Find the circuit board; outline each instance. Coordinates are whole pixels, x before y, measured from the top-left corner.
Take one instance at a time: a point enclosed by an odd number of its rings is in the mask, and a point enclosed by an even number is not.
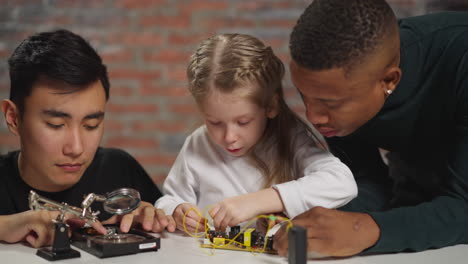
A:
[[[202,240],[201,247],[205,248],[218,249],[233,250],[253,252],[257,253],[261,253],[278,254],[273,248],[273,236],[267,236],[257,231],[253,228],[247,228],[244,232],[240,232],[240,226],[231,227],[231,232],[226,232],[210,230],[207,233],[206,238]]]

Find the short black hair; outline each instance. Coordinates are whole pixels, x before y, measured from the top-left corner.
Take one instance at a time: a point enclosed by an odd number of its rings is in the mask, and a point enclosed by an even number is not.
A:
[[[290,37],[290,50],[293,60],[301,66],[311,70],[325,70],[333,68],[347,68],[358,62],[378,45],[387,31],[393,27],[396,27],[396,18],[390,6],[383,0],[314,0],[305,10],[294,27]]]
[[[17,106],[21,114],[24,112],[24,99],[31,94],[34,83],[41,77],[49,78],[53,80],[57,80],[70,85],[79,90],[80,87],[84,87],[100,79],[105,91],[107,101],[109,97],[109,90],[110,84],[108,78],[106,66],[102,63],[102,59],[92,47],[82,37],[67,30],[61,29],[50,32],[42,32],[28,37],[16,48],[8,61],[10,77],[10,98]]]

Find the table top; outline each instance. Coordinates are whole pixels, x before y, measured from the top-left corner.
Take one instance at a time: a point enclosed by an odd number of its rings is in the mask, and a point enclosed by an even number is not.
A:
[[[181,263],[185,264],[194,263],[201,263],[205,264],[216,263],[264,263],[268,264],[283,263],[288,263],[288,259],[277,255],[263,254],[254,254],[249,252],[215,249],[213,255],[210,255],[210,249],[200,248],[196,239],[191,237],[186,236],[181,233],[163,233],[161,240],[161,248],[155,252],[147,252],[124,256],[107,258],[101,259],[84,251],[74,248],[81,252],[81,257],[72,259],[54,261],[53,263],[65,263],[69,264],[84,263],[130,263],[134,264],[145,263]],[[416,264],[420,263],[429,264],[435,263],[466,264],[468,261],[468,245],[458,245],[446,248],[413,253],[383,254],[376,255],[358,256],[349,258],[320,260],[321,259],[309,260],[308,263],[325,264],[396,264]],[[12,244],[0,243],[0,263],[49,263],[49,261],[35,255],[37,250],[21,243]]]

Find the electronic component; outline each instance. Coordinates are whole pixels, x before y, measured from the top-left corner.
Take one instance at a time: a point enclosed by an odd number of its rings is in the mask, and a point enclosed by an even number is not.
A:
[[[79,229],[74,231],[72,237],[72,244],[77,247],[85,251],[98,257],[103,258],[124,255],[135,254],[140,252],[153,251],[157,251],[160,247],[160,238],[152,236],[148,233],[134,229],[132,229],[127,233],[121,233],[118,226],[110,225],[105,227],[108,229],[108,234],[104,235],[98,233],[92,227]]]
[[[58,202],[39,195],[35,192],[31,190],[29,196],[29,207],[33,210],[42,210],[59,211],[60,213],[54,221],[55,230],[54,239],[52,247],[47,247],[39,249],[36,254],[39,256],[48,260],[56,260],[80,257],[80,253],[70,247],[70,241],[68,237],[68,226],[65,222],[65,214],[72,214],[84,220],[89,224],[96,221],[99,211],[95,212],[91,211],[91,204],[95,201],[102,202],[104,210],[109,213],[117,215],[121,215],[129,213],[138,207],[141,200],[139,192],[130,188],[122,188],[103,195],[99,195],[92,193],[88,194],[83,200],[81,208],[69,205],[63,202]],[[88,228],[87,233],[83,233],[76,245],[85,250],[94,252],[96,256],[101,257],[121,255],[136,253],[145,249],[159,248],[159,237],[156,244],[155,238],[151,237],[149,242],[144,236],[127,234],[118,234],[114,232],[104,236],[92,237]],[[140,249],[133,249],[136,245]],[[87,243],[82,245],[83,240]],[[141,242],[146,244],[138,244]]]
[[[242,232],[240,232],[240,226],[235,226],[231,228],[230,232],[227,232],[211,230],[207,231],[206,236],[201,245],[201,247],[206,248],[224,249],[245,251],[261,253],[267,253],[276,254],[276,252],[273,248],[273,236],[266,236],[252,228],[249,228]]]
[[[51,247],[46,247],[39,249],[35,254],[39,256],[50,261],[52,261],[72,258],[76,258],[81,256],[80,252],[75,250],[70,247],[70,243],[68,235],[68,227],[64,222],[55,221],[54,224],[55,228],[54,239],[53,243]]]

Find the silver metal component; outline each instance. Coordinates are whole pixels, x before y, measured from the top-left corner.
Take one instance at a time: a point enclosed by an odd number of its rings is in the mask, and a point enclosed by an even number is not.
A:
[[[106,200],[106,197],[102,195],[98,195],[93,193],[89,193],[84,199],[81,205],[82,205],[83,208],[91,207],[90,206],[94,201],[103,202]]]
[[[82,212],[81,217],[83,218],[85,217],[87,213],[89,213],[93,214],[93,213],[89,208],[94,201],[97,201],[102,202],[106,200],[106,197],[101,195],[93,194],[95,193],[89,193],[84,199],[81,205],[82,205]],[[95,212],[96,216],[100,213],[99,212]]]
[[[104,195],[99,195],[91,193],[86,196],[81,204],[82,208],[69,205],[63,202],[61,203],[48,199],[39,195],[35,192],[31,190],[29,196],[29,206],[31,210],[42,210],[57,211],[61,212],[57,218],[57,221],[63,221],[65,214],[69,213],[79,217],[87,221],[87,223],[94,222],[98,220],[99,211],[93,212],[90,207],[94,201],[102,202],[105,211],[111,214],[118,214],[116,215],[126,214],[136,209],[140,204],[141,200],[139,192],[133,189],[127,188],[121,188]]]
[[[81,208],[69,205],[63,202],[61,203],[51,200],[41,196],[35,192],[31,190],[29,196],[29,206],[31,210],[43,210],[56,211],[60,211],[61,213],[56,220],[63,221],[64,215],[68,213],[75,215],[87,221],[93,222],[97,221],[97,216],[99,212],[86,211]]]

